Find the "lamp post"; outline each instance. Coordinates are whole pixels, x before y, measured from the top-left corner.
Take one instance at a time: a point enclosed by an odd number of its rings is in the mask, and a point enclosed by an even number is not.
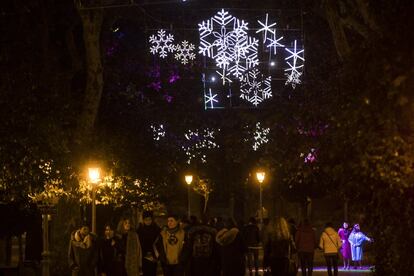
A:
[[[193,180],[193,175],[185,175],[185,181],[187,185],[187,192],[188,196],[187,194],[188,200],[188,218],[190,218],[191,214],[190,197],[190,186]]]
[[[49,249],[49,220],[51,217],[51,215],[56,213],[56,209],[55,205],[49,204],[40,204],[39,207],[40,210],[42,215],[42,219],[43,241],[42,263],[42,276],[49,276],[50,274],[50,265],[51,261],[50,259],[51,255]]]
[[[89,178],[90,182],[92,185],[92,227],[92,233],[95,233],[96,235],[96,185],[100,179],[100,169],[98,168],[89,168],[88,170],[89,174]]]
[[[260,207],[259,216],[260,226],[264,225],[263,224],[263,210],[262,193],[262,184],[265,178],[265,172],[263,171],[257,171],[256,173],[256,177],[259,183],[259,209]]]

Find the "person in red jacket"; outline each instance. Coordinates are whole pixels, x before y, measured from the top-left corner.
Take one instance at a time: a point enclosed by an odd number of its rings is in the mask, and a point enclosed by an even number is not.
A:
[[[315,230],[312,227],[308,219],[304,219],[302,223],[299,226],[296,232],[295,238],[295,242],[301,266],[302,276],[312,275],[313,267],[314,250],[317,246],[317,242],[315,234]]]

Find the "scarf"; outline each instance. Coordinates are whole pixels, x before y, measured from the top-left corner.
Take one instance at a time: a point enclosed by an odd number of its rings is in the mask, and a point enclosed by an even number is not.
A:
[[[138,236],[136,232],[134,231],[129,231],[127,235],[126,250],[125,262],[125,266],[127,273],[128,276],[139,276],[141,266],[142,262],[142,257],[141,248]]]

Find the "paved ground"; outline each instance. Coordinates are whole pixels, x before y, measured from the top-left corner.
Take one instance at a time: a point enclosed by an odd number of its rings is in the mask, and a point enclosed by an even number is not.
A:
[[[366,266],[361,269],[357,269],[343,270],[341,267],[339,270],[339,275],[348,276],[368,275],[372,275],[372,271],[370,266]],[[326,267],[322,266],[319,266],[314,268],[312,276],[313,275],[319,276],[326,275],[327,275],[327,271]],[[263,275],[263,271],[261,270],[259,274],[261,276]],[[300,276],[302,275],[300,271],[299,271],[297,275]],[[246,276],[250,275],[247,271]]]

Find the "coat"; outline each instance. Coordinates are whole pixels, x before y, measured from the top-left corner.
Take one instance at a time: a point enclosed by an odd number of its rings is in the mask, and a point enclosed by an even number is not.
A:
[[[340,252],[344,259],[351,259],[351,245],[348,239],[350,235],[351,231],[348,229],[341,228],[338,230],[338,234],[340,238],[342,241],[342,246]]]
[[[99,254],[98,269],[98,273],[104,273],[108,276],[113,276],[117,275],[117,269],[119,266],[118,262],[117,247],[118,242],[116,238],[114,236],[113,238],[100,240],[99,245]]]
[[[215,275],[215,269],[219,261],[217,251],[217,245],[215,240],[217,231],[213,227],[206,225],[197,225],[190,228],[188,232],[188,241],[185,246],[188,248],[187,251],[189,255],[190,263],[190,270],[189,275],[198,276],[210,276]]]
[[[309,225],[300,225],[297,230],[295,237],[295,242],[296,248],[298,252],[309,253],[313,253],[315,248],[317,247],[317,243],[315,234],[315,230]]]
[[[124,233],[119,236],[119,242],[117,248],[121,260],[125,269],[126,274],[129,276],[139,276],[140,271],[142,266],[142,252],[140,242],[138,236],[136,232],[131,230],[125,233]]]
[[[244,226],[243,231],[243,236],[245,243],[247,247],[256,247],[259,245],[260,241],[260,231],[257,225],[253,224],[248,224]]]
[[[363,245],[365,241],[372,241],[366,235],[361,232],[352,231],[348,239],[351,245],[351,250],[352,260],[355,261],[362,261],[363,257]]]
[[[336,254],[338,253],[340,248],[341,248],[342,242],[338,234],[333,228],[329,227],[326,227],[320,238],[319,246],[324,252],[324,254]]]
[[[223,276],[240,276],[245,275],[245,256],[246,248],[243,241],[241,234],[237,228],[232,228],[229,230],[225,228],[217,233],[216,237],[216,241],[219,245],[220,254],[221,258],[221,265],[223,273]]]
[[[186,261],[184,258],[185,255],[183,251],[186,237],[184,230],[179,227],[175,229],[168,229],[166,228],[162,230],[155,243],[155,254],[160,260],[163,265],[174,265],[178,264],[183,265]]]
[[[90,233],[83,237],[78,229],[77,231],[73,232],[69,244],[68,260],[70,269],[72,270],[72,276],[95,276],[95,269],[97,265],[98,259],[98,251],[96,241],[96,237]]]
[[[143,258],[145,258],[151,261],[155,259],[154,244],[159,235],[161,230],[159,226],[157,224],[153,223],[149,226],[142,224],[141,223],[137,230],[143,254]]]

